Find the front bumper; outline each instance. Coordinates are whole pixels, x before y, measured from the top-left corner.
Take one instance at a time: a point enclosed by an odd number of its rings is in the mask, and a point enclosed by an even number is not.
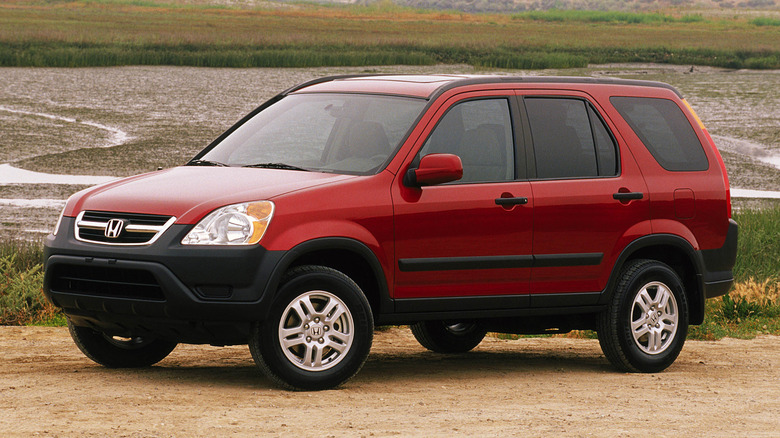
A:
[[[222,344],[244,343],[252,322],[262,319],[271,297],[265,292],[274,286],[274,272],[285,251],[269,251],[258,245],[235,247],[206,247],[184,246],[179,243],[191,226],[174,225],[156,241],[150,245],[128,247],[85,243],[74,239],[74,219],[65,217],[57,236],[48,236],[45,246],[46,272],[44,282],[44,292],[49,300],[58,307],[77,325],[88,326],[109,334],[123,336],[152,335],[178,342]]]

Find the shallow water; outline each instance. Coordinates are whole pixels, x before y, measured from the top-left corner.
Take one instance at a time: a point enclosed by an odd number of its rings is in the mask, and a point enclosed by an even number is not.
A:
[[[750,189],[780,192],[780,71],[754,71],[644,64],[619,64],[577,69],[535,71],[479,71],[469,66],[387,67],[282,69],[218,69],[183,67],[126,67],[63,69],[0,68],[0,185],[50,184],[52,195],[38,187],[26,205],[14,196],[15,205],[3,204],[0,216],[0,233],[16,216],[39,217],[46,222],[56,218],[59,207],[50,201],[63,195],[53,187],[63,184],[95,184],[119,177],[184,163],[237,120],[276,93],[309,79],[336,74],[375,73],[486,73],[522,75],[554,75],[611,77],[662,81],[677,87],[696,110],[724,154],[735,195],[758,196]],[[30,214],[31,209],[51,210],[45,214]],[[45,224],[32,224],[35,229],[47,228]]]
[[[79,185],[96,185],[116,179],[116,177],[110,176],[77,175],[57,174],[52,174],[30,171],[14,167],[10,164],[0,164],[0,185],[5,184],[56,184]]]
[[[741,189],[736,188],[731,190],[732,197],[739,198],[745,198],[768,199],[780,199],[780,191],[765,191],[761,190]]]

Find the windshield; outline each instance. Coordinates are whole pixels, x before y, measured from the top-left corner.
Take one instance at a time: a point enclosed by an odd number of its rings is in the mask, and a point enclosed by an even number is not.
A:
[[[280,169],[307,170],[353,174],[369,174],[376,173],[401,143],[410,127],[424,107],[426,101],[414,98],[352,94],[301,94],[288,96],[259,113],[243,124],[208,152],[189,164],[263,167]]]

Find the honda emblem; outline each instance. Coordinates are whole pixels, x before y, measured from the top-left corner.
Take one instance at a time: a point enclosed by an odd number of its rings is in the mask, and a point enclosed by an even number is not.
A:
[[[123,230],[125,223],[125,221],[121,219],[112,219],[107,223],[104,234],[108,238],[118,238]]]

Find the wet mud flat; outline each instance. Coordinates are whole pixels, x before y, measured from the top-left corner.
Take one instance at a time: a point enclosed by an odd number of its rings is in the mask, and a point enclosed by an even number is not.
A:
[[[670,83],[679,89],[704,121],[723,154],[733,187],[763,190],[780,190],[780,170],[772,164],[772,158],[780,155],[780,71],[735,71],[702,67],[627,64],[595,66],[585,69],[529,71],[479,71],[469,66],[389,67],[275,69],[224,69],[177,67],[126,67],[63,69],[0,68],[0,164],[9,163],[18,168],[54,174],[115,176],[120,177],[183,164],[239,119],[276,93],[309,79],[336,74],[373,73],[478,73],[524,75],[567,75],[655,80]],[[0,174],[0,237],[41,238],[53,225],[65,199],[70,194],[89,185],[27,183],[23,180],[4,182]],[[775,201],[750,201],[758,206]]]

